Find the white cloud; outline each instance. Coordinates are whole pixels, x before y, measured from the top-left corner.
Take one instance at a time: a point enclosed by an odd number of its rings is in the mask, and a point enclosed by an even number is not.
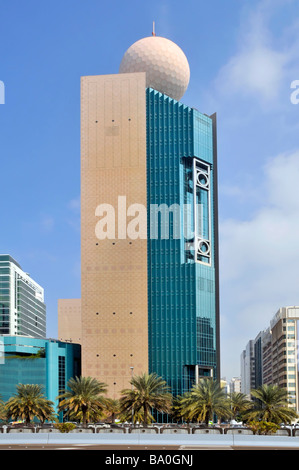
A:
[[[273,103],[282,93],[285,79],[290,75],[294,60],[298,58],[298,52],[297,47],[290,47],[297,37],[298,29],[294,25],[281,32],[279,39],[269,27],[271,16],[279,11],[283,11],[286,2],[263,0],[256,7],[249,12],[241,22],[237,49],[235,53],[220,70],[216,82],[216,87],[224,95],[231,97],[235,95],[242,97],[256,97],[263,105]],[[284,37],[288,35],[288,41],[284,41]]]
[[[299,305],[299,151],[289,154],[282,154],[270,160],[264,168],[264,174],[257,174],[256,192],[260,195],[260,207],[250,219],[244,220],[231,219],[222,221],[220,225],[220,253],[221,301],[222,319],[221,326],[223,363],[224,371],[232,366],[231,375],[237,375],[239,371],[239,358],[248,341],[254,338],[263,329],[269,326],[270,319],[281,306],[290,305]]]
[[[48,232],[52,231],[52,230],[54,227],[55,222],[53,217],[45,214],[41,216],[40,226],[42,231],[47,233]]]
[[[287,62],[287,57],[283,54],[261,44],[256,46],[246,48],[232,58],[223,68],[220,72],[218,79],[221,84],[222,90],[229,92],[237,92],[247,96],[254,94],[267,101],[277,98],[284,75],[284,67]]]

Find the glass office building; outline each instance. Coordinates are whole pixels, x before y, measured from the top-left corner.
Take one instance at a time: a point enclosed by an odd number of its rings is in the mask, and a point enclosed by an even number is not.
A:
[[[217,184],[216,116],[209,117],[152,89],[147,89],[147,141],[148,241],[149,343],[149,369],[165,378],[172,389],[175,395],[185,392],[202,376],[210,376],[219,377],[219,352],[218,257]],[[153,215],[155,208],[159,209],[159,225]]]
[[[79,344],[67,343],[52,339],[41,339],[24,336],[18,336],[0,335],[0,393],[2,400],[7,401],[16,391],[17,384],[36,384],[41,385],[45,396],[54,403],[57,408],[58,403],[57,396],[66,389],[68,380],[72,377],[80,376],[81,372],[81,348]]]
[[[46,338],[46,306],[44,302],[44,289],[32,279],[28,273],[24,272],[19,264],[10,255],[0,255],[0,334],[33,336],[39,338]]]

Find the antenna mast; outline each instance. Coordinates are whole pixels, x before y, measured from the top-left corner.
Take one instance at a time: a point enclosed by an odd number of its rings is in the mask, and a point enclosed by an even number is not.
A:
[[[153,27],[152,36],[156,36],[155,29],[155,22],[153,22]]]

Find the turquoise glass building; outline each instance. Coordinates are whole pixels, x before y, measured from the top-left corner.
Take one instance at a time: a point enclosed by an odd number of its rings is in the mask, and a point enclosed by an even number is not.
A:
[[[0,396],[6,402],[16,391],[17,384],[37,384],[42,386],[44,394],[49,400],[53,401],[56,408],[58,404],[57,396],[67,388],[67,382],[71,377],[80,376],[81,372],[81,346],[78,344],[69,343],[51,339],[42,339],[23,336],[12,336],[0,335]]]
[[[171,388],[174,395],[179,395],[185,392],[204,375],[220,380],[219,357],[219,285],[217,171],[216,115],[207,116],[153,89],[147,88],[147,183],[148,205],[148,254],[149,370],[163,377]]]

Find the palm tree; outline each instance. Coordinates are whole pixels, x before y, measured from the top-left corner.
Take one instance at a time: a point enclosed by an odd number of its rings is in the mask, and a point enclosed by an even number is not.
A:
[[[45,400],[43,404],[41,406],[40,412],[38,417],[40,421],[43,425],[47,420],[48,422],[57,421],[57,415],[55,412],[53,407],[54,403],[48,400]]]
[[[289,408],[288,392],[287,390],[276,385],[262,385],[257,389],[251,391],[251,395],[256,399],[253,409],[248,411],[245,415],[247,419],[259,419],[267,422],[271,422],[277,424],[282,423],[289,423],[294,419],[298,418],[297,414],[293,409]]]
[[[152,421],[153,421],[153,417],[151,413],[151,409],[161,412],[169,412],[171,407],[172,397],[169,388],[164,380],[155,373],[149,374],[145,373],[139,376],[134,376],[130,382],[133,388],[121,390],[122,395],[120,399],[121,412],[128,415],[137,413],[141,417],[144,427]]]
[[[119,416],[120,412],[120,404],[119,400],[115,399],[107,398],[109,399],[106,399],[104,412],[106,416],[106,418],[111,420],[111,423],[115,423],[115,419]]]
[[[96,423],[106,418],[105,413],[104,415],[105,400],[103,397],[103,405],[99,407],[96,407],[90,408],[86,414],[86,420],[83,424],[84,419],[83,418],[83,414],[82,410],[77,411],[73,410],[68,410],[65,416],[68,420],[73,421],[75,421],[81,423],[86,427],[87,423]]]
[[[229,404],[224,391],[217,382],[216,382],[211,378],[203,378],[199,380],[198,384],[193,385],[192,389],[181,397],[180,410],[181,408],[181,416],[187,420],[190,421],[194,420],[204,422],[206,426],[209,426],[209,422],[213,419],[215,413],[219,418],[224,417],[228,417],[231,413]]]
[[[106,384],[98,381],[94,378],[88,377],[78,377],[70,379],[67,385],[68,389],[57,397],[60,401],[59,406],[59,410],[62,411],[66,410],[76,419],[82,418],[83,426],[86,427],[89,419],[99,415],[102,411],[104,407],[105,401],[103,394],[106,393]]]
[[[253,402],[247,398],[246,394],[244,394],[240,392],[234,392],[229,395],[230,406],[232,414],[232,418],[235,419],[240,415],[240,416],[245,412],[249,410],[253,407]]]
[[[0,397],[0,421],[6,421],[7,417],[6,411],[5,408],[5,404],[3,400],[1,394]]]
[[[125,423],[126,423],[130,422],[135,425],[139,423],[144,423],[144,413],[143,409],[139,409],[138,411],[134,410],[132,414],[132,409],[127,409],[129,410],[123,411],[121,412],[119,416],[120,422]],[[150,414],[147,418],[147,424],[151,423],[153,419],[152,415]]]
[[[33,384],[19,384],[17,387],[17,393],[9,399],[5,406],[8,418],[21,419],[25,421],[25,425],[29,425],[32,419],[36,417],[41,421],[50,420],[54,419],[55,415],[54,410],[54,403],[47,399],[43,394],[41,385]]]
[[[185,393],[181,396],[179,396],[174,399],[174,403],[172,412],[172,416],[174,420],[182,420],[187,422],[188,423],[192,422],[193,418],[193,410],[192,406],[193,402],[191,398],[191,393],[190,391]]]

